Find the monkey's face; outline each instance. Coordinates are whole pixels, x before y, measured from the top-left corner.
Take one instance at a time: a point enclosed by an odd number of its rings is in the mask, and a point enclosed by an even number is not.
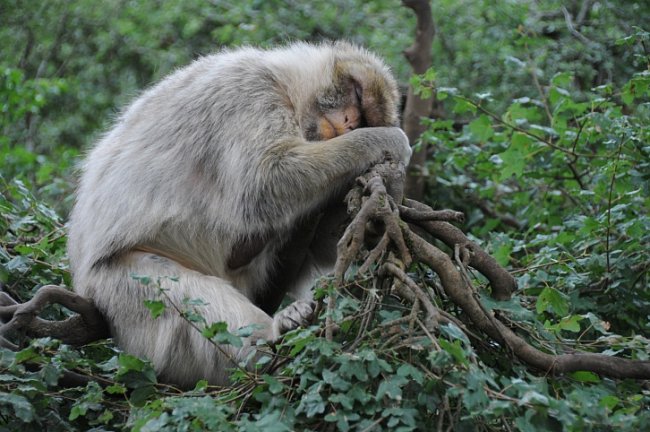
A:
[[[352,80],[348,79],[328,89],[315,99],[305,124],[305,137],[309,140],[327,140],[342,135],[364,125],[364,120],[361,105],[361,88]]]
[[[338,110],[326,113],[323,114],[319,120],[318,126],[320,138],[322,140],[327,140],[351,131],[359,127],[361,120],[361,113],[358,107],[353,105],[350,105]]]

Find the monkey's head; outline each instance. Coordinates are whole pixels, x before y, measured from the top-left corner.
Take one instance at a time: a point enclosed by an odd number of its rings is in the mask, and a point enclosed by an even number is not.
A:
[[[364,127],[399,126],[398,111],[399,95],[396,82],[384,64],[372,54],[362,49],[346,43],[336,43],[337,55],[335,59],[331,81],[329,85],[313,96],[306,113],[303,130],[307,140],[327,140],[359,128]]]

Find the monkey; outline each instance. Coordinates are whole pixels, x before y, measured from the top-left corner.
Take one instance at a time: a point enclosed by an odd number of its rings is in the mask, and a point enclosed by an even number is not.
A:
[[[345,218],[340,201],[357,176],[387,157],[407,163],[411,154],[410,143],[399,126],[397,85],[389,69],[378,56],[348,42],[296,43],[270,49],[242,47],[205,56],[172,73],[142,93],[122,111],[111,128],[91,147],[81,165],[75,201],[68,221],[68,252],[74,291],[92,300],[108,322],[115,344],[125,352],[151,360],[160,381],[189,388],[202,378],[215,385],[228,385],[230,368],[251,358],[258,340],[275,341],[286,332],[308,323],[315,311],[309,288],[315,278],[332,270],[336,254],[336,222]],[[208,323],[226,322],[230,331],[252,325],[254,330],[241,347],[212,344],[171,307],[154,319],[144,303],[163,292],[166,301],[179,306],[187,299],[201,299],[195,306]],[[276,311],[287,293],[294,299],[286,308]]]

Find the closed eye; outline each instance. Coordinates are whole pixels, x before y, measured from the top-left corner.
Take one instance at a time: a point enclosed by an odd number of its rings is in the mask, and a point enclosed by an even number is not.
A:
[[[360,85],[356,82],[355,81],[353,85],[354,87],[355,95],[357,99],[357,101],[361,106],[362,98],[362,89]]]

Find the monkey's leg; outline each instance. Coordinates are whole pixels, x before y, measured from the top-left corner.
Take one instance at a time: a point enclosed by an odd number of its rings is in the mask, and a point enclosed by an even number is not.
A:
[[[299,301],[279,312],[273,318],[255,306],[240,292],[225,280],[188,269],[171,260],[151,253],[131,252],[113,263],[98,267],[93,272],[93,286],[101,288],[94,291],[91,287],[86,295],[90,295],[111,324],[111,331],[118,345],[127,352],[150,359],[162,381],[173,383],[185,387],[192,387],[198,379],[206,379],[213,384],[228,384],[228,371],[249,357],[257,339],[275,340],[283,333],[306,323],[311,317],[314,308],[309,302]],[[169,301],[181,309],[186,309],[186,300],[198,300],[192,308],[205,318],[207,324],[218,322],[226,322],[230,331],[253,324],[259,327],[252,335],[244,340],[244,347],[238,348],[228,345],[217,347],[207,339],[171,306]],[[153,318],[144,301],[161,299],[168,306],[158,318]]]
[[[337,255],[337,244],[342,235],[348,222],[347,208],[340,202],[327,207],[320,216],[309,240],[308,246],[304,252],[304,259],[292,282],[286,285],[290,298],[309,300],[313,299],[313,289],[315,281],[319,278],[332,274],[335,266]]]

